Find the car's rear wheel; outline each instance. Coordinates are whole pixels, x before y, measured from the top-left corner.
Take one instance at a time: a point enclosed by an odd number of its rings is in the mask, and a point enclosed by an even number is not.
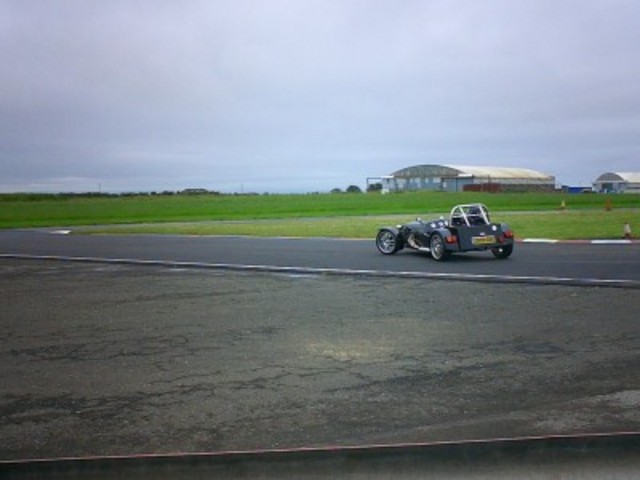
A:
[[[439,233],[434,233],[430,239],[430,252],[433,259],[437,261],[442,261],[446,260],[450,257],[451,253],[450,251],[446,250],[444,239],[442,237]]]
[[[491,248],[491,251],[496,258],[501,259],[505,259],[509,257],[512,253],[513,251],[513,245],[511,244],[509,245],[502,246],[498,247],[495,247]]]
[[[387,255],[393,254],[400,250],[403,246],[402,239],[396,233],[391,230],[387,229],[383,229],[378,232],[376,239],[376,246],[381,253]]]

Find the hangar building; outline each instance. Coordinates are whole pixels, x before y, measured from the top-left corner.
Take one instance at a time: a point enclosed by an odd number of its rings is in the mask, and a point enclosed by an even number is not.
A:
[[[453,192],[472,191],[508,192],[543,191],[555,191],[555,177],[533,170],[521,168],[491,167],[444,165],[416,165],[399,170],[389,175],[375,179],[369,178],[366,183],[377,182],[382,184],[382,190],[391,192],[421,190],[429,190]]]
[[[640,193],[640,172],[610,172],[600,175],[593,183],[594,192],[602,193]]]

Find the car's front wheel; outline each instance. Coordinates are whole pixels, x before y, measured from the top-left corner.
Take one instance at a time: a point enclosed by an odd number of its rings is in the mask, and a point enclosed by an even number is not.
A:
[[[513,245],[512,244],[508,245],[491,248],[491,251],[496,258],[501,259],[505,259],[509,257],[512,253],[513,251]]]
[[[398,234],[391,230],[387,229],[383,229],[378,232],[376,239],[376,246],[381,253],[387,255],[393,254],[400,250],[403,246],[402,240]]]
[[[442,261],[446,260],[451,256],[451,252],[446,249],[445,243],[443,237],[438,233],[434,233],[430,239],[430,252],[433,259],[437,261]]]

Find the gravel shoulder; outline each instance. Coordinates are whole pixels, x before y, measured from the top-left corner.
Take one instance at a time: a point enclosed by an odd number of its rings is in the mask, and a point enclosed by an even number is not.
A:
[[[640,358],[639,290],[584,287],[484,284],[461,282],[244,273],[142,266],[110,265],[1,259],[0,264],[1,331],[0,354],[0,459],[205,451],[471,439],[509,436],[640,430],[640,379],[635,371]]]

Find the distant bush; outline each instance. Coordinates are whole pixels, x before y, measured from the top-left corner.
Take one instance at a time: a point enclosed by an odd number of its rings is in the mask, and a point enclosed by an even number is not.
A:
[[[96,192],[68,193],[63,192],[61,193],[14,193],[0,194],[0,202],[24,202],[39,201],[62,200],[68,200],[78,198],[107,198],[120,196],[117,194]]]

